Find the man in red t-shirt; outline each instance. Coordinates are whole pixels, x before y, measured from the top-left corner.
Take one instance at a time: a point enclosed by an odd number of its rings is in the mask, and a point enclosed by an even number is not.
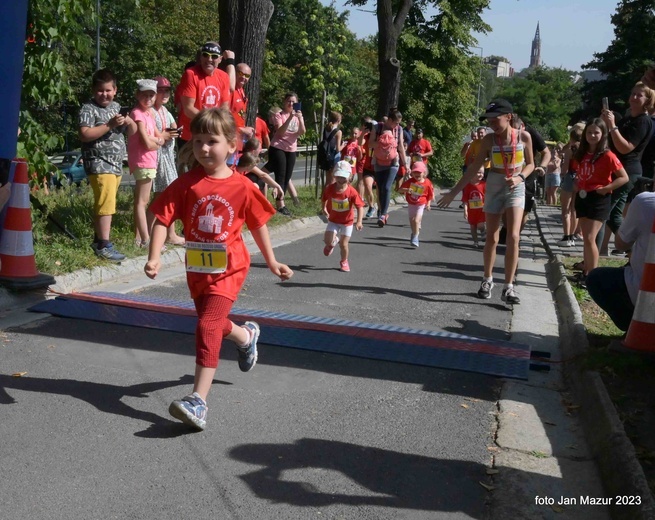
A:
[[[201,47],[199,62],[184,72],[178,88],[182,110],[179,115],[179,126],[183,126],[181,137],[183,143],[191,139],[190,122],[202,109],[218,107],[230,108],[231,94],[235,87],[236,79],[234,60],[234,52],[227,50],[222,52],[220,46],[214,42],[207,42]],[[217,68],[224,57],[227,65],[227,73]]]
[[[243,142],[251,138],[254,133],[254,128],[246,126],[246,115],[248,99],[245,93],[244,87],[248,82],[251,76],[251,69],[246,63],[239,63],[236,67],[236,80],[235,87],[231,94],[230,110],[235,120],[235,123],[240,135],[238,136],[237,149],[239,152],[243,147]]]

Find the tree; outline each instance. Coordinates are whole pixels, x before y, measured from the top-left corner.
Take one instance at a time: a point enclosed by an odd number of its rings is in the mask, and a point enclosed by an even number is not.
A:
[[[74,85],[79,82],[80,72],[73,64],[90,56],[91,43],[78,20],[83,19],[86,13],[93,12],[90,0],[32,0],[29,5],[26,33],[28,35],[25,50],[21,106],[19,118],[21,133],[18,139],[18,155],[27,158],[40,183],[53,170],[46,155],[62,147],[65,131],[62,124],[62,109],[67,102],[74,101],[76,96]]]
[[[252,76],[246,87],[247,96],[250,100],[246,118],[248,126],[254,127],[255,119],[257,113],[259,96],[265,53],[266,34],[268,29],[269,22],[274,11],[273,3],[269,0],[219,0],[220,42],[223,48],[233,50],[236,56],[237,62],[246,62],[252,70]]]
[[[655,3],[651,0],[622,0],[611,19],[614,29],[614,39],[604,52],[596,53],[592,61],[583,65],[583,69],[597,69],[606,75],[607,79],[587,84],[584,89],[584,98],[587,106],[580,116],[597,115],[600,111],[602,97],[609,97],[611,108],[622,111],[627,107],[627,100],[632,87],[641,77],[644,71],[653,58],[652,50],[655,46]]]
[[[324,6],[317,0],[278,0],[270,23],[267,48],[272,52],[269,56],[274,64],[293,72],[291,83],[286,85],[285,91],[295,91],[303,104],[303,110],[308,126],[308,131],[305,137],[306,141],[315,141],[321,125],[320,116],[322,104],[323,91],[327,91],[327,104],[330,109],[342,111],[343,107],[342,99],[337,95],[342,85],[350,81],[351,73],[351,57],[348,52],[349,46],[354,40],[354,36],[347,28],[347,13],[338,14],[333,6]],[[281,97],[272,97],[266,101],[274,106],[281,101]],[[310,124],[313,115],[314,125]]]
[[[378,24],[378,58],[380,85],[379,91],[378,116],[386,115],[391,107],[397,106],[400,93],[400,77],[401,65],[397,57],[398,41],[408,16],[415,26],[424,23],[436,34],[441,33],[447,41],[450,37],[455,42],[469,46],[477,43],[469,32],[463,33],[460,28],[467,27],[473,30],[486,33],[491,28],[483,22],[480,15],[484,9],[488,7],[490,0],[377,0],[376,9]],[[439,13],[426,23],[424,12],[428,6],[436,7]],[[353,5],[365,5],[369,0],[348,0]]]
[[[511,102],[516,113],[529,124],[534,127],[548,140],[565,141],[567,137],[567,127],[570,122],[570,116],[581,107],[581,95],[573,72],[558,68],[540,67],[535,69],[528,69],[524,75],[506,79],[501,85],[498,96],[506,99]]]

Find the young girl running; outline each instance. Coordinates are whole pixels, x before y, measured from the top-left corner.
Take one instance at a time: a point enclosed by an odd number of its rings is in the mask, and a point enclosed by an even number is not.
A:
[[[484,205],[486,186],[484,179],[484,169],[483,167],[478,170],[477,174],[471,182],[465,186],[462,192],[462,202],[464,205],[464,217],[470,225],[470,229],[475,248],[479,248],[478,233],[484,238],[486,217],[484,211]]]
[[[325,256],[329,256],[332,252],[337,243],[339,243],[341,253],[340,268],[341,272],[351,272],[348,261],[349,249],[349,241],[352,234],[354,219],[354,209],[357,208],[357,220],[355,224],[357,231],[361,231],[364,212],[364,203],[357,191],[348,183],[352,175],[352,166],[346,161],[339,161],[334,169],[335,182],[326,186],[322,198],[323,212],[328,218],[328,224],[324,236],[325,247],[323,251]]]
[[[138,88],[136,94],[137,106],[132,109],[130,116],[136,123],[137,131],[128,137],[128,163],[131,173],[134,177],[136,182],[134,194],[134,216],[136,241],[138,247],[147,247],[149,242],[149,232],[146,214],[146,208],[149,202],[152,183],[157,173],[157,161],[159,148],[165,144],[165,140],[157,129],[153,108],[157,91],[157,81],[149,79],[137,80]]]
[[[511,304],[517,304],[521,302],[514,288],[514,274],[518,265],[519,237],[525,198],[525,180],[534,170],[531,138],[529,132],[512,129],[513,110],[510,103],[502,98],[490,102],[482,118],[488,119],[488,125],[493,131],[482,139],[479,152],[462,177],[449,193],[443,196],[437,203],[440,208],[446,208],[455,197],[476,175],[487,159],[491,158],[491,167],[486,183],[486,196],[484,206],[487,230],[486,240],[483,254],[484,260],[484,277],[477,294],[479,298],[488,299],[494,286],[492,274],[496,256],[496,249],[499,239],[499,232],[502,216],[506,218],[507,231],[505,261],[505,286],[501,294],[501,300]]]
[[[203,111],[191,121],[192,147],[185,147],[183,153],[192,150],[192,157],[188,157],[189,171],[171,184],[149,208],[156,217],[145,272],[148,277],[155,278],[160,270],[160,250],[166,238],[166,228],[177,219],[183,220],[186,243],[186,259],[187,281],[198,315],[196,334],[196,365],[193,393],[170,404],[169,411],[172,416],[193,427],[202,430],[206,425],[207,405],[206,401],[219,361],[219,355],[223,337],[237,344],[239,369],[246,372],[256,365],[259,328],[253,321],[239,326],[228,319],[228,314],[246,278],[250,264],[250,257],[241,234],[241,227],[246,224],[271,271],[283,281],[294,275],[290,268],[276,260],[271,244],[266,223],[276,211],[251,181],[230,169],[225,161],[236,149],[237,133],[233,117],[227,109],[212,108]]]
[[[599,117],[588,122],[585,127],[580,145],[574,156],[579,165],[576,180],[577,192],[575,202],[575,210],[580,223],[583,236],[583,247],[584,269],[579,281],[584,285],[587,273],[598,266],[599,251],[596,242],[596,237],[602,226],[609,216],[611,208],[611,192],[628,182],[628,176],[620,161],[608,147],[608,132],[604,121]]]
[[[406,196],[406,200],[408,204],[408,212],[411,230],[410,244],[415,247],[419,247],[419,234],[424,210],[430,210],[430,205],[435,196],[433,185],[427,177],[428,172],[426,163],[422,161],[417,161],[411,166],[411,177],[401,185],[398,191]]]

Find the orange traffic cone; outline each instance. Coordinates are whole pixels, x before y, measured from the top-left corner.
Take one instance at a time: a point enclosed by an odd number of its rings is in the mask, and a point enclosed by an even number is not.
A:
[[[649,239],[642,278],[633,316],[626,337],[623,342],[623,346],[629,349],[644,351],[655,352],[655,221],[654,221],[650,238]]]
[[[12,183],[11,190],[11,195],[7,205],[4,223],[0,238],[0,284],[12,290],[31,289],[46,287],[55,283],[54,277],[46,274],[42,274],[37,271],[34,255],[31,212],[28,180],[27,163],[22,159],[13,159],[8,180]]]

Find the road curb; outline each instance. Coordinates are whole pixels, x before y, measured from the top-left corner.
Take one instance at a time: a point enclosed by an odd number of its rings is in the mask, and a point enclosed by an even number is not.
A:
[[[581,357],[589,348],[581,311],[567,278],[561,256],[554,254],[543,234],[539,221],[538,211],[535,211],[539,234],[551,260],[546,265],[546,275],[558,310],[560,339],[563,357],[563,373],[566,381],[580,407],[579,412],[587,441],[597,463],[607,498],[613,498],[610,508],[612,518],[623,520],[655,520],[655,503],[645,475],[636,455],[635,449],[626,432],[599,373],[585,369]],[[641,504],[632,506],[616,506],[616,497],[640,497]]]

